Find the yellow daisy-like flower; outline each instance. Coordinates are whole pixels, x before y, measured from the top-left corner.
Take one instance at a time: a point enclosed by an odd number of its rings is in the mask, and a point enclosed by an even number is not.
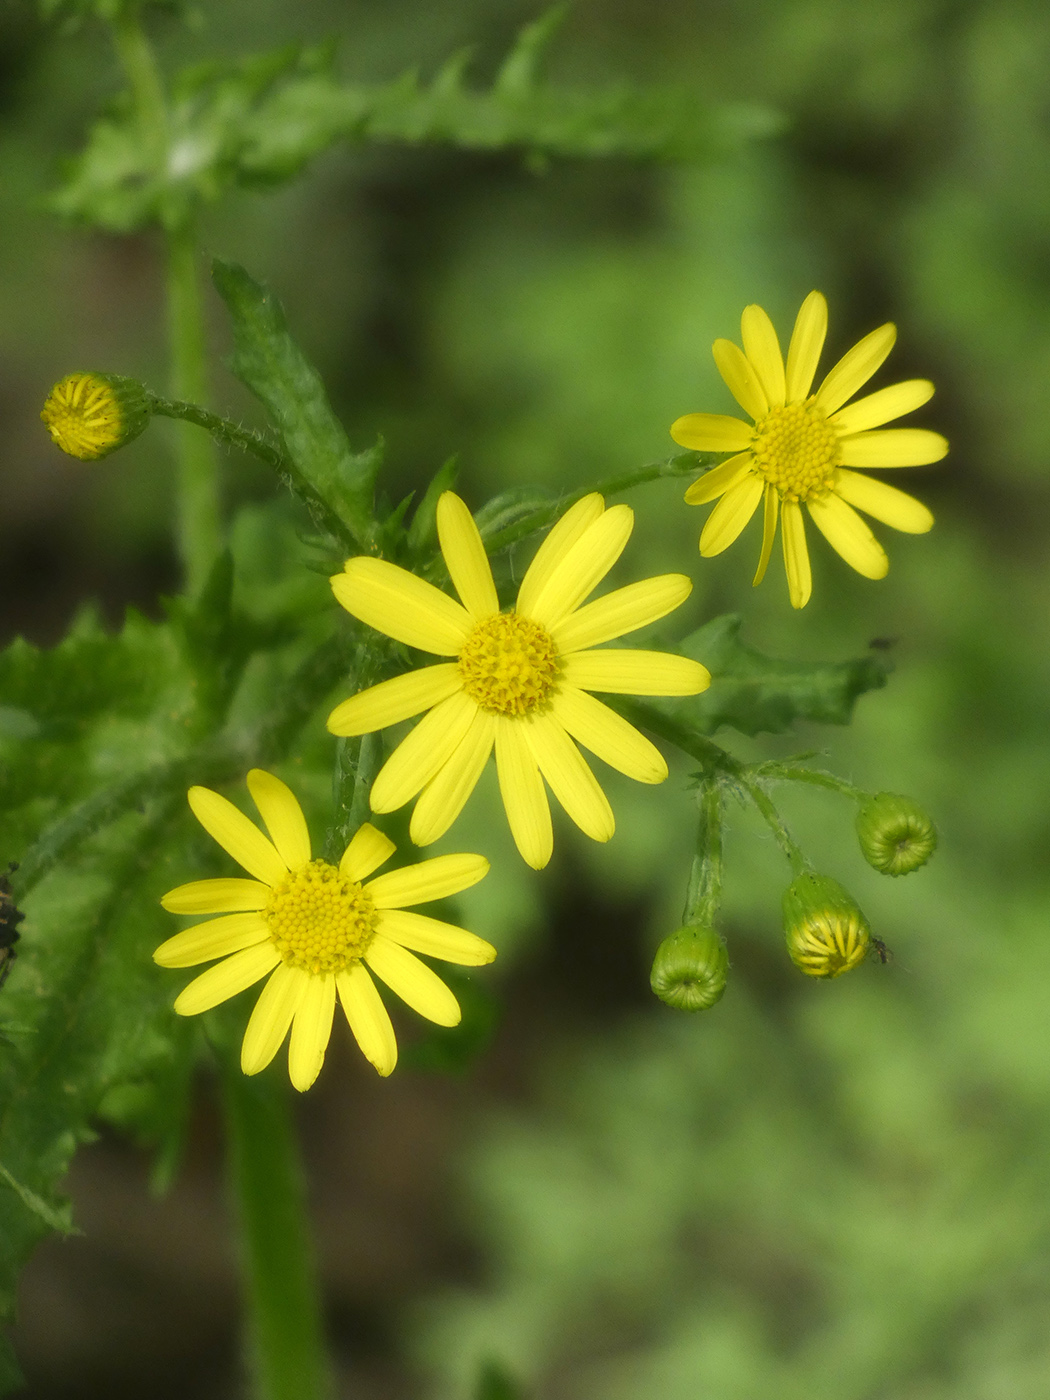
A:
[[[931,512],[912,496],[851,469],[910,467],[942,460],[949,447],[943,435],[922,428],[886,429],[881,426],[925,404],[935,391],[928,380],[912,380],[892,385],[845,406],[883,363],[895,343],[896,327],[889,323],[868,334],[831,369],[814,394],[811,389],[827,330],[827,302],[816,290],[806,298],[797,317],[785,364],[773,324],[763,308],[750,304],[742,314],[743,351],[729,340],[717,339],[712,348],[717,367],[739,404],[755,419],[753,425],[727,415],[696,413],[683,416],[670,427],[673,440],[688,449],[736,454],[691,484],[684,497],[688,503],[700,505],[719,499],[701,532],[700,551],[706,558],[721,553],[737,538],[760,504],[764,502],[764,534],[755,585],[765,576],[780,514],[783,549],[792,607],[803,608],[811,595],[811,572],[801,506],[804,502],[814,523],[845,561],[867,578],[883,578],[889,568],[887,555],[856,509],[902,532],[925,533],[934,524]]]
[[[249,1020],[242,1045],[241,1066],[246,1075],[258,1073],[271,1062],[291,1028],[288,1074],[299,1091],[309,1089],[321,1069],[332,1026],[337,994],[359,1047],[381,1075],[389,1075],[397,1062],[397,1047],[392,1024],[369,972],[373,973],[419,1014],[445,1027],[459,1023],[461,1009],[449,988],[410,950],[467,966],[484,965],[495,957],[495,948],[474,934],[405,908],[457,894],[481,880],[490,868],[486,858],[470,853],[446,855],[368,879],[396,850],[392,841],[367,822],[359,828],[337,866],[311,858],[310,837],[300,805],[288,787],[273,775],[254,768],[246,781],[271,839],[224,797],[202,786],[189,789],[189,805],[204,828],[253,878],[208,879],[181,886],[162,897],[162,907],[177,914],[219,914],[174,936],[157,949],[153,958],[164,967],[183,968],[222,958],[182,990],[174,1005],[180,1015],[195,1015],[210,1009],[269,976]]]
[[[442,553],[461,602],[389,561],[355,556],[331,582],[338,601],[355,617],[409,646],[452,659],[387,680],[341,703],[328,718],[329,731],[344,736],[364,734],[429,711],[386,762],[371,787],[373,811],[390,812],[419,795],[410,824],[411,839],[420,846],[434,842],[452,825],[472,791],[494,747],[502,799],[518,850],[533,868],[545,867],[552,853],[551,815],[543,779],[577,825],[596,841],[610,840],[615,823],[609,802],[573,739],[624,774],[648,784],[666,779],[667,764],[650,740],[587,691],[645,695],[691,695],[710,684],[709,672],[694,660],[655,651],[594,648],[667,615],[689,595],[692,585],[684,574],[666,574],[630,585],[580,606],[621,555],[633,528],[633,512],[625,504],[608,508],[596,492],[578,501],[551,529],[523,579],[513,611],[501,612],[484,544],[469,510],[458,496],[446,491],[437,504],[437,526]]]

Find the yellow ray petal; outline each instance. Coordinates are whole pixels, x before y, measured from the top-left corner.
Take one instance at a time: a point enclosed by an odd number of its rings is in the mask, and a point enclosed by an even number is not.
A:
[[[782,543],[791,604],[793,608],[800,609],[808,603],[812,589],[811,568],[801,508],[797,502],[784,501],[781,514]]]
[[[495,716],[479,708],[466,735],[452,755],[421,792],[410,821],[410,838],[417,845],[426,847],[446,832],[458,816],[475,787],[492,751],[495,735]]]
[[[782,406],[785,401],[785,371],[784,362],[776,332],[771,320],[763,308],[754,303],[746,307],[742,315],[741,327],[744,352],[756,374],[770,406]]]
[[[411,953],[377,933],[365,955],[365,960],[371,970],[412,1009],[429,1020],[444,1026],[455,1026],[461,1019],[461,1011],[455,996],[434,972]]]
[[[920,379],[914,379],[889,386],[842,408],[831,417],[830,421],[840,435],[845,436],[878,427],[922,406],[933,396],[934,387],[931,381]]]
[[[439,542],[452,581],[466,609],[477,621],[500,610],[490,565],[480,533],[467,506],[455,493],[446,490],[439,499],[436,513]]]
[[[712,352],[719,372],[737,401],[753,419],[760,420],[768,411],[769,405],[764,389],[754,368],[739,347],[729,340],[720,338],[713,343]]]
[[[618,560],[633,530],[634,515],[630,507],[620,504],[610,508],[586,530],[564,555],[537,595],[528,616],[549,629],[553,629],[588,596]]]
[[[516,610],[524,615],[531,615],[530,610],[550,575],[565,555],[591,524],[598,520],[604,511],[604,499],[599,493],[591,493],[574,504],[554,525],[539,548],[523,579],[516,603]]]
[[[358,963],[335,975],[341,1006],[360,1049],[381,1076],[387,1077],[393,1070],[397,1061],[397,1044],[390,1018],[369,974],[364,966]]]
[[[169,938],[154,951],[153,958],[159,965],[170,968],[187,967],[229,955],[269,938],[269,927],[259,912],[239,912],[196,925]]]
[[[387,910],[379,915],[379,930],[388,938],[406,948],[453,963],[466,966],[480,966],[492,962],[496,956],[496,949],[488,942],[456,926],[407,910]]]
[[[763,539],[759,562],[753,581],[753,586],[757,586],[762,581],[770,559],[774,541],[778,516],[779,502],[779,492],[770,482],[765,489],[763,520]]]
[[[268,940],[231,955],[192,980],[175,1001],[174,1010],[181,1015],[194,1015],[206,1011],[238,994],[272,971],[280,961],[280,956],[273,944]]]
[[[700,537],[700,552],[705,557],[712,557],[722,552],[734,542],[750,520],[762,498],[765,484],[763,478],[755,474],[749,474],[737,485],[725,493],[715,506],[705,524]]]
[[[707,504],[737,484],[754,468],[754,455],[749,451],[737,454],[710,470],[691,484],[683,495],[686,503],[693,505]]]
[[[817,404],[824,413],[832,415],[875,374],[892,349],[896,338],[896,327],[888,322],[867,335],[842,357],[825,378],[816,394]]]
[[[332,577],[331,585],[339,603],[354,616],[377,630],[410,646],[440,655],[456,655],[473,624],[471,616],[462,605],[429,583],[388,561],[361,555],[347,560],[343,573]]]
[[[588,765],[563,727],[551,715],[535,713],[521,726],[527,743],[543,777],[571,819],[590,838],[600,842],[609,841],[615,832],[615,820],[610,804]]]
[[[190,915],[264,910],[270,898],[270,886],[256,881],[237,878],[221,878],[187,883],[165,894],[160,901],[162,907],[172,913]]]
[[[836,474],[834,490],[846,501],[882,522],[900,531],[919,534],[926,532],[933,526],[934,517],[927,507],[913,497],[883,482],[855,472],[839,469]]]
[[[885,576],[890,565],[884,550],[860,516],[840,497],[832,493],[822,499],[812,499],[806,502],[812,518],[827,540],[846,562],[862,575],[871,579],[879,579]]]
[[[273,845],[246,816],[227,799],[207,788],[195,786],[189,790],[188,799],[192,811],[202,826],[249,874],[272,886],[285,877],[288,868]]]
[[[563,658],[561,668],[564,681],[581,689],[632,695],[681,696],[698,694],[708,687],[711,679],[709,671],[699,663],[685,657],[664,652],[628,649],[610,649],[577,652]]]
[[[370,795],[371,809],[379,814],[395,810],[413,798],[448,760],[469,730],[477,710],[476,704],[461,690],[429,711],[389,757],[373,783]]]
[[[615,769],[636,780],[649,784],[661,783],[668,775],[667,765],[658,749],[634,727],[604,704],[585,692],[563,683],[557,690],[552,701],[552,714],[577,742]]]
[[[461,892],[477,883],[489,872],[489,862],[483,856],[471,853],[455,853],[436,857],[381,875],[367,885],[365,890],[378,910],[399,909],[444,898]]]
[[[871,431],[841,440],[839,458],[841,465],[849,467],[876,468],[911,467],[930,464],[939,461],[948,453],[948,443],[941,434],[923,429],[906,428]]]
[[[436,705],[460,689],[462,683],[456,662],[446,662],[420,668],[375,685],[340,703],[329,715],[327,725],[329,732],[343,736],[355,736],[369,733],[396,724]]]
[[[748,449],[752,444],[754,433],[752,425],[732,416],[703,413],[693,413],[677,418],[670,428],[670,434],[675,442],[689,450],[720,452],[724,451],[737,452]]]
[[[552,630],[551,636],[560,655],[600,644],[647,625],[665,616],[679,606],[692,592],[692,581],[684,574],[666,574],[639,581],[616,590],[578,609]]]
[[[260,995],[247,1025],[241,1048],[241,1069],[247,1075],[257,1074],[271,1062],[283,1043],[293,1019],[306,994],[311,979],[308,973],[282,963],[275,971]]]
[[[249,771],[247,778],[248,789],[260,813],[279,855],[291,871],[309,862],[311,858],[310,836],[304,815],[298,801],[289,787],[274,775],[257,768]]]
[[[304,1093],[314,1083],[322,1067],[331,1033],[335,1006],[336,986],[334,973],[307,977],[306,990],[294,1017],[289,1048],[289,1076],[294,1089]]]
[[[360,882],[365,880],[395,852],[396,846],[392,840],[369,822],[365,822],[358,830],[344,851],[339,867],[341,875],[353,881]]]
[[[527,863],[535,869],[541,869],[549,862],[553,842],[549,804],[541,775],[525,739],[521,722],[502,716],[497,716],[495,751],[500,790],[512,835],[519,851]]]
[[[809,395],[827,332],[827,301],[821,293],[814,290],[804,300],[797,317],[789,347],[786,370],[786,400],[790,403],[805,399]]]

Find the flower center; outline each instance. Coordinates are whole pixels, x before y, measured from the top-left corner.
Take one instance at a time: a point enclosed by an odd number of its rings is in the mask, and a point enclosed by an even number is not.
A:
[[[492,713],[519,716],[546,703],[558,675],[557,655],[552,638],[539,624],[514,612],[492,615],[476,625],[459,652],[458,666],[466,693],[482,708]]]
[[[824,414],[817,406],[814,397],[801,402],[773,408],[756,423],[753,453],[759,472],[778,489],[783,500],[798,501],[825,494],[832,484],[834,472],[838,464],[839,444],[838,436]]]
[[[83,460],[91,460],[102,455],[120,441],[123,426],[121,407],[111,387],[101,378],[87,374],[74,374],[67,377],[54,387],[48,397],[41,415],[56,445],[67,454]]]
[[[377,920],[373,902],[358,884],[343,877],[337,868],[322,860],[313,860],[287,876],[273,887],[265,913],[271,937],[285,963],[313,974],[341,971],[362,956],[374,936]]]

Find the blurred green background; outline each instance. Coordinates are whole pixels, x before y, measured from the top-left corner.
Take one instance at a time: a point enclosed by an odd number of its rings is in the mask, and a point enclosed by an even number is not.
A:
[[[273,285],[357,445],[384,433],[394,499],[457,452],[472,505],[510,484],[568,487],[669,453],[668,423],[689,410],[733,411],[708,348],[757,300],[786,334],[803,295],[819,286],[832,306],[826,364],[884,319],[899,324],[899,344],[877,383],[928,375],[939,393],[916,421],[948,433],[951,457],[902,481],[936,511],[931,537],[892,536],[887,580],[860,580],[816,538],[814,602],[793,614],[778,560],[753,594],[758,521],[726,556],[701,563],[695,543],[705,512],[684,507],[678,483],[642,488],[624,576],[683,569],[698,582],[673,636],[727,608],[743,612],[746,639],[774,655],[840,659],[890,637],[897,668],[887,690],[862,699],[851,729],[728,743],[743,756],[821,748],[833,768],[866,787],[908,791],[936,815],[943,844],[931,867],[900,882],[879,877],[860,860],[846,806],[822,795],[785,798],[784,810],[810,854],[854,892],[895,958],[825,987],[800,978],[782,954],[778,900],[788,872],[765,834],[731,811],[726,911],[733,979],[717,1009],[692,1019],[655,1004],[646,985],[652,946],[678,923],[694,823],[682,765],[657,792],[608,779],[619,832],[599,849],[561,823],[553,866],[534,878],[493,825],[493,785],[455,827],[455,846],[491,850],[501,864],[468,907],[472,926],[499,944],[500,1022],[488,1052],[458,1078],[406,1067],[382,1084],[343,1047],[302,1109],[333,1333],[349,1396],[466,1398],[486,1357],[543,1400],[1042,1400],[1050,1391],[1050,929],[1047,545],[1050,420],[1050,14],[1042,0],[577,0],[545,66],[562,85],[671,84],[780,111],[784,130],[731,158],[692,167],[563,160],[538,172],[519,156],[405,148],[335,149],[277,194],[237,193],[205,220],[205,245]],[[97,467],[59,457],[36,416],[52,380],[92,366],[164,381],[161,257],[153,237],[106,237],[62,226],[41,205],[100,105],[121,85],[103,33],[60,35],[15,3],[0,15],[0,401],[5,426],[0,534],[0,632],[53,643],[84,596],[98,597],[110,622],[178,587],[170,539],[170,461],[160,429]],[[182,1179],[166,1202],[149,1197],[146,1161],[106,1134],[77,1160],[70,1187],[84,1237],[42,1248],[26,1276],[18,1344],[34,1397],[235,1395],[235,1281],[223,1213],[215,1114],[204,1086]],[[168,66],[335,34],[348,78],[379,81],[473,43],[482,82],[535,9],[516,0],[221,0],[186,23],[162,16],[155,27]],[[230,502],[270,501],[273,485],[253,462],[229,460]],[[217,368],[213,404],[257,421],[243,389]],[[223,311],[209,300],[215,355],[228,349]]]

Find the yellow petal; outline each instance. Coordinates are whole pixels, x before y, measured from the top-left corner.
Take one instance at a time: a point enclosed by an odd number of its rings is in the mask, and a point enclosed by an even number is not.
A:
[[[553,843],[550,813],[546,793],[539,770],[525,739],[521,722],[502,716],[497,716],[495,751],[500,790],[512,835],[520,853],[527,863],[535,869],[541,869],[549,862]]]
[[[808,603],[812,589],[811,569],[801,508],[797,502],[784,501],[781,514],[782,543],[791,604],[793,608],[800,609]]]
[[[247,1025],[241,1048],[241,1069],[247,1076],[261,1072],[271,1062],[283,1043],[293,1019],[306,994],[311,978],[306,972],[282,963],[275,971],[260,995]]]
[[[379,876],[364,888],[378,910],[396,909],[437,900],[459,893],[477,883],[489,872],[489,863],[485,857],[470,853],[458,853],[440,856]]]
[[[746,307],[742,315],[741,327],[744,352],[756,374],[770,406],[782,406],[785,401],[785,370],[783,358],[775,329],[768,315],[763,308],[754,303]]]
[[[814,290],[805,299],[798,314],[789,347],[786,370],[786,400],[790,403],[805,399],[809,394],[819,361],[827,331],[827,304],[823,294]]]
[[[268,940],[231,955],[194,979],[180,994],[174,1004],[174,1010],[181,1015],[194,1015],[206,1011],[238,994],[272,971],[280,961],[280,956],[273,944]]]
[[[763,478],[752,472],[738,484],[722,496],[707,519],[700,537],[700,552],[705,557],[712,557],[722,552],[733,543],[751,519],[762,497],[765,484]]]
[[[833,415],[830,420],[840,435],[845,436],[880,426],[922,406],[933,396],[934,387],[931,381],[920,379],[914,379],[889,386],[846,406]]]
[[[681,417],[672,424],[670,434],[675,442],[689,450],[720,452],[724,451],[737,452],[750,448],[755,431],[752,426],[735,417],[705,413],[693,413]]]
[[[159,946],[153,954],[154,961],[163,967],[174,968],[187,967],[229,955],[260,942],[269,937],[269,928],[264,918],[257,912],[238,912],[196,925],[173,936]]]
[[[604,499],[599,493],[591,493],[574,504],[554,525],[539,548],[523,579],[516,603],[516,612],[531,616],[530,610],[550,575],[566,554],[591,524],[598,520],[604,512]]]
[[[609,649],[577,652],[563,658],[561,665],[562,676],[566,682],[581,689],[632,695],[681,696],[698,694],[709,686],[711,678],[707,669],[699,663],[685,657],[664,652],[628,649]]]
[[[534,713],[522,727],[526,741],[543,777],[571,819],[590,838],[600,842],[609,841],[615,832],[615,820],[610,804],[588,765],[564,729],[551,715]]]
[[[609,509],[582,534],[566,553],[552,572],[536,598],[528,616],[549,629],[553,629],[588,596],[614,565],[623,551],[633,529],[634,515],[630,507],[620,504]]]
[[[380,913],[379,929],[385,936],[403,947],[456,964],[468,966],[480,966],[492,962],[496,956],[496,949],[488,942],[456,926],[407,910],[390,910]]]
[[[172,913],[189,915],[264,910],[270,898],[270,889],[268,885],[255,881],[236,878],[223,878],[198,881],[185,884],[165,894],[160,901],[162,907]]]
[[[892,349],[896,338],[896,327],[888,322],[867,335],[842,357],[825,378],[816,394],[817,404],[825,414],[832,415],[866,383],[882,364]]]
[[[763,539],[759,562],[753,582],[754,587],[762,581],[770,559],[774,541],[778,516],[779,502],[779,491],[770,483],[765,487],[763,530]]]
[[[461,1019],[461,1011],[455,996],[434,972],[411,953],[377,933],[365,955],[365,960],[371,970],[412,1009],[429,1020],[444,1026],[455,1026]]]
[[[903,532],[921,534],[932,528],[934,517],[927,507],[913,497],[881,481],[840,468],[836,474],[834,490],[846,501],[882,522]]]
[[[343,736],[355,736],[372,732],[396,724],[436,705],[460,689],[462,682],[456,662],[447,662],[417,669],[373,686],[342,702],[329,715],[327,726],[331,733]]]
[[[346,847],[340,862],[340,874],[353,881],[360,882],[366,879],[395,852],[396,846],[392,840],[369,822],[364,822]]]
[[[464,739],[447,761],[421,792],[410,821],[410,838],[417,845],[426,847],[446,832],[458,816],[474,789],[491,753],[495,736],[495,716],[478,708]]]
[[[279,882],[288,872],[288,868],[273,845],[246,816],[227,799],[207,788],[195,786],[189,790],[188,799],[192,811],[205,830],[251,875],[271,886]]]
[[[753,454],[749,451],[739,453],[710,470],[691,484],[683,495],[686,503],[693,505],[705,504],[714,500],[742,480],[752,469],[754,462]]]
[[[890,565],[884,550],[862,518],[840,497],[832,493],[822,499],[812,499],[806,502],[812,518],[830,544],[851,567],[867,578],[879,579],[885,576]]]
[[[305,992],[294,1017],[289,1048],[289,1077],[295,1089],[303,1093],[314,1083],[322,1067],[331,1033],[335,1004],[336,986],[334,974],[307,976]]]
[[[447,490],[439,498],[436,515],[439,543],[452,581],[466,610],[478,621],[500,611],[490,564],[480,533],[470,512],[460,497]]]
[[[633,726],[602,703],[585,692],[563,683],[555,693],[552,702],[552,714],[577,742],[615,769],[636,780],[649,784],[661,783],[668,775],[667,765],[658,749]]]
[[[456,655],[473,625],[471,615],[457,602],[431,584],[386,560],[361,556],[347,560],[343,573],[332,577],[331,584],[336,598],[347,611],[371,627],[410,646],[440,655]]]
[[[873,431],[845,438],[841,441],[839,458],[841,465],[849,467],[876,468],[908,467],[931,464],[940,460],[948,453],[948,443],[943,436],[930,430],[905,428]]]
[[[288,786],[275,776],[261,769],[251,769],[246,778],[249,791],[264,821],[279,855],[291,871],[308,863],[311,858],[310,836],[300,804]]]
[[[756,420],[761,419],[768,412],[769,404],[763,387],[754,368],[739,347],[727,339],[718,339],[713,343],[712,352],[719,372],[740,405]]]
[[[360,1049],[381,1076],[387,1077],[396,1066],[397,1058],[396,1040],[389,1016],[366,968],[358,962],[344,971],[336,974],[336,983],[342,1008]]]
[[[373,783],[370,795],[371,809],[379,814],[397,809],[416,795],[452,755],[468,731],[477,711],[477,705],[464,692],[459,691],[429,711],[389,757]]]
[[[692,581],[684,574],[666,574],[639,581],[616,590],[578,609],[551,631],[557,651],[562,655],[600,644],[647,625],[665,616],[679,606],[692,592]]]

